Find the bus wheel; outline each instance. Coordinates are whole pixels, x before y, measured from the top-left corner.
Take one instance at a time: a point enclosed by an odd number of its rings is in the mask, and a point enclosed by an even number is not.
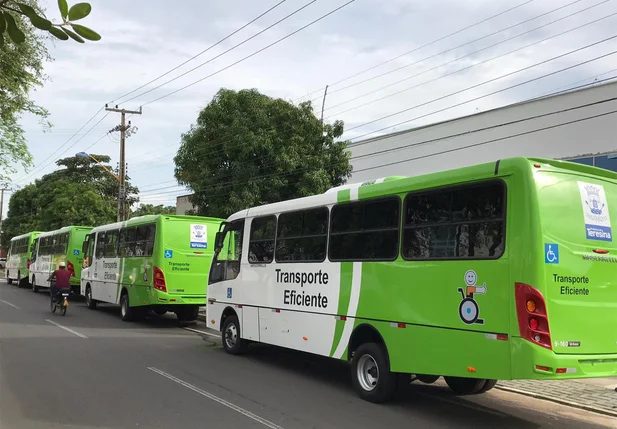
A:
[[[9,279],[9,271],[6,272],[7,283],[10,285],[14,282],[13,281],[10,277]]]
[[[477,393],[477,394],[481,394],[487,392],[495,387],[497,383],[497,380],[491,379],[487,379],[484,385]]]
[[[382,346],[376,343],[365,343],[358,347],[353,356],[351,365],[353,385],[359,393],[361,398],[370,402],[378,403],[387,401],[391,399],[396,389],[396,374],[391,372],[389,366],[385,351]]]
[[[226,352],[233,355],[241,354],[246,351],[247,346],[247,342],[241,338],[238,318],[234,315],[230,315],[225,320],[222,331],[222,343]]]
[[[32,289],[34,293],[38,293],[39,292],[39,288],[36,284],[36,280],[35,276],[33,276],[32,281]]]
[[[94,310],[97,306],[97,302],[92,297],[92,292],[91,287],[89,284],[86,289],[86,304],[87,308]]]
[[[133,321],[135,317],[135,310],[130,306],[128,293],[124,291],[120,298],[121,312],[121,320],[126,321]]]
[[[486,379],[467,378],[459,377],[444,377],[446,383],[455,394],[460,395],[464,395],[475,394],[479,392],[485,385]]]

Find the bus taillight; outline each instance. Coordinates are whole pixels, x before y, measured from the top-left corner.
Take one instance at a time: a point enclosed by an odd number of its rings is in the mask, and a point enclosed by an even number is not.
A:
[[[67,261],[67,269],[70,274],[71,277],[75,277],[76,274],[75,273],[74,265],[69,261]]]
[[[515,283],[515,296],[518,322],[521,337],[541,346],[552,350],[551,340],[545,300],[541,292],[529,285],[521,283]]]
[[[167,292],[165,279],[163,271],[159,268],[155,266],[153,267],[154,281],[154,288],[163,292]]]
[[[27,269],[30,269],[31,261],[31,260],[29,257],[27,260]]]

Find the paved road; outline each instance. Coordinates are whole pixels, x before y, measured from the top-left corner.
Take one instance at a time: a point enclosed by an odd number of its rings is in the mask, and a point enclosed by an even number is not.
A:
[[[48,294],[35,294],[0,281],[0,429],[45,428],[204,428],[262,428],[280,429],[337,428],[454,428],[581,429],[617,427],[614,419],[496,390],[478,397],[457,398],[441,385],[413,385],[391,405],[375,405],[359,400],[351,389],[346,366],[342,363],[264,346],[254,347],[246,357],[233,357],[225,355],[216,338],[183,329],[174,318],[156,318],[137,324],[121,323],[116,307],[103,307],[97,311],[89,311],[82,302],[72,302],[65,317],[48,312]],[[202,330],[204,326],[190,325],[194,329]]]

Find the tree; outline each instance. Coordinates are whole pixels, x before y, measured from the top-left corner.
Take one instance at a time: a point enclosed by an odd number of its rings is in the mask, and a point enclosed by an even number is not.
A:
[[[153,204],[142,204],[136,209],[131,213],[131,218],[141,216],[147,215],[168,214],[175,214],[175,207],[171,206],[167,206],[161,205],[154,206]]]
[[[51,59],[46,47],[46,41],[51,33],[62,39],[71,37],[75,40],[82,39],[79,34],[85,32],[90,40],[97,40],[101,37],[91,30],[72,22],[87,16],[92,8],[86,3],[79,3],[69,9],[65,0],[60,0],[59,5],[63,22],[48,27],[48,22],[37,0],[24,0],[20,2],[12,0],[0,0],[0,154],[0,182],[8,183],[10,175],[17,172],[16,166],[20,165],[26,170],[33,162],[27,147],[23,129],[19,122],[24,112],[37,116],[45,127],[51,126],[46,120],[49,112],[37,104],[29,97],[32,90],[43,85],[46,78],[43,72],[43,63]],[[46,29],[48,33],[41,33],[36,29]],[[74,31],[67,29],[71,25]]]
[[[61,23],[54,23],[45,17],[44,13],[37,1],[31,0],[20,1],[10,0],[0,0],[0,47],[4,46],[6,35],[14,44],[20,44],[26,42],[27,36],[24,30],[26,19],[34,27],[40,30],[47,31],[52,35],[61,40],[66,40],[70,38],[80,43],[85,43],[85,39],[93,41],[101,40],[101,36],[93,30],[75,22],[88,16],[92,8],[89,3],[78,3],[69,8],[66,0],[58,0],[58,5],[61,18]]]
[[[350,155],[347,141],[334,141],[342,136],[344,128],[343,121],[336,121],[332,124],[323,124],[315,115],[309,101],[296,106],[284,100],[271,98],[253,89],[237,91],[221,89],[199,115],[196,124],[186,133],[182,135],[181,145],[175,158],[175,175],[179,183],[189,187],[194,193],[191,200],[200,215],[224,217],[243,208],[321,193],[332,187],[344,184],[351,174]]]
[[[47,231],[70,225],[94,226],[116,222],[117,216],[118,181],[113,176],[90,158],[72,157],[58,160],[56,163],[60,168],[13,193],[9,201],[9,208],[7,217],[3,224],[2,243],[6,243],[14,236],[34,230]],[[128,198],[130,204],[138,203],[138,198],[134,196],[139,190],[129,184],[126,189],[133,195]],[[109,163],[110,157],[103,155],[94,155],[100,162]]]

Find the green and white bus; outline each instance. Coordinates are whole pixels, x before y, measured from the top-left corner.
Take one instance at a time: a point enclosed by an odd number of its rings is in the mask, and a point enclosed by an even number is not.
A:
[[[223,219],[193,216],[149,215],[131,219],[127,221],[93,228],[83,245],[85,256],[81,279],[81,292],[86,298],[87,307],[94,310],[99,302],[120,304],[122,320],[128,321],[140,318],[150,309],[161,316],[167,312],[175,312],[179,320],[188,321],[197,319],[199,307],[206,305],[207,276],[213,254],[213,240]]]
[[[350,361],[353,383],[362,398],[376,402],[389,400],[398,383],[410,383],[409,373],[424,382],[435,382],[441,375],[456,394],[482,393],[492,388],[499,379],[558,379],[617,376],[617,240],[613,240],[610,214],[617,214],[617,174],[602,169],[556,160],[515,158],[433,174],[342,188],[324,194],[242,210],[229,218],[216,238],[216,248],[209,279],[207,315],[210,327],[221,330],[224,348],[231,354],[243,352],[249,342],[260,342]]]
[[[60,229],[43,233],[38,236],[34,241],[32,245],[32,262],[30,268],[29,281],[34,292],[38,292],[40,288],[49,288],[50,285],[47,280],[52,272],[57,269],[60,262],[66,262],[66,268],[71,274],[70,282],[73,293],[80,294],[80,278],[83,261],[82,246],[86,236],[92,229],[92,227],[82,226],[67,226]]]
[[[42,232],[35,231],[17,236],[11,239],[9,249],[6,266],[6,278],[8,283],[11,284],[16,281],[19,287],[26,286],[29,280],[29,272],[32,256],[32,244],[36,238]]]

